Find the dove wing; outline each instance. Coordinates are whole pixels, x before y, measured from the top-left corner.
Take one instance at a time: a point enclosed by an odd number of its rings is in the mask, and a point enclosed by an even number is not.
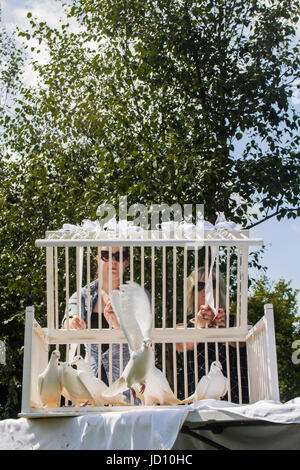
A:
[[[43,390],[44,380],[44,376],[42,373],[38,378],[38,391],[41,397]]]
[[[146,388],[149,380],[153,382],[154,394],[159,397],[159,401],[161,405],[174,404],[178,404],[181,402],[175,396],[171,388],[167,379],[161,370],[154,366],[151,371],[146,377]]]
[[[112,307],[116,315],[125,336],[127,340],[130,350],[134,351],[138,349],[138,341],[136,340],[141,334],[139,327],[136,321],[131,309],[128,312],[128,306],[130,309],[130,305],[125,305],[125,300],[122,292],[117,290],[113,290],[110,295]]]
[[[197,387],[195,395],[196,395],[198,400],[203,399],[206,397],[206,394],[210,384],[210,378],[206,377],[208,376],[203,376],[200,380]]]
[[[135,283],[131,283],[126,290],[133,304],[133,312],[142,334],[143,339],[146,338],[151,338],[152,334],[152,329],[153,321],[150,301],[146,292],[144,288]]]
[[[77,372],[79,381],[80,381],[82,385],[86,388],[93,399],[96,403],[98,400],[99,394],[99,390],[96,382],[93,378],[88,372],[81,370]]]
[[[224,377],[224,389],[222,393],[221,397],[225,396],[228,391],[229,386],[229,382],[228,378]]]
[[[131,351],[135,351],[141,348],[144,337],[140,324],[144,325],[143,312],[139,312],[139,308],[142,308],[144,304],[143,289],[135,283],[131,283],[127,284],[120,285],[120,290],[115,290],[111,291],[111,303],[119,322],[128,342]]]

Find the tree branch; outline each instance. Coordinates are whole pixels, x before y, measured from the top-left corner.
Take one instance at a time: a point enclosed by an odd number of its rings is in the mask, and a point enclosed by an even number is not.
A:
[[[273,217],[278,215],[282,212],[284,211],[289,212],[295,211],[299,210],[299,207],[295,207],[297,208],[284,209],[278,210],[272,214],[251,225],[247,226],[246,229],[250,229],[260,224]]]

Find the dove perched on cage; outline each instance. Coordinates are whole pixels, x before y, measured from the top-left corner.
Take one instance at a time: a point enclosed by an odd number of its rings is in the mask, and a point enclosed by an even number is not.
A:
[[[176,398],[165,376],[162,371],[155,366],[154,356],[153,349],[151,352],[150,362],[147,373],[145,379],[146,386],[143,394],[140,394],[138,390],[134,387],[138,397],[141,401],[143,405],[149,406],[154,405],[172,405],[181,404],[180,400]]]
[[[196,388],[195,393],[186,399],[181,402],[182,403],[197,402],[195,401],[206,399],[214,399],[218,400],[224,396],[228,392],[229,382],[227,378],[223,375],[222,370],[222,364],[218,361],[214,361],[211,365],[209,373],[201,378]]]
[[[123,392],[129,388],[132,392],[134,399],[136,395],[135,389],[138,388],[139,393],[143,393],[145,389],[145,380],[149,366],[151,363],[151,351],[152,315],[150,302],[144,289],[136,283],[130,283],[121,285],[119,290],[115,290],[111,291],[111,303],[115,313],[129,345],[130,353],[130,359],[119,379],[110,386],[103,394],[105,397],[116,395]]]
[[[109,397],[104,397],[103,392],[108,388],[106,384],[100,379],[95,376],[91,370],[89,366],[85,361],[82,356],[78,355],[73,358],[72,365],[77,365],[78,378],[87,389],[90,393],[96,406],[102,406],[110,404],[115,405],[124,405],[126,406],[131,405],[126,402],[126,398],[123,394],[119,394],[115,396]]]
[[[58,362],[60,358],[60,354],[58,350],[54,350],[51,354],[49,362],[46,368],[38,377],[38,390],[42,403],[44,407],[56,407],[60,406],[61,390],[61,386],[59,370]]]

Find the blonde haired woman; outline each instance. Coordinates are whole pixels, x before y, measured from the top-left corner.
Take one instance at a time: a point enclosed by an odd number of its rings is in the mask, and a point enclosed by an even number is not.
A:
[[[200,267],[198,270],[198,279],[197,286],[195,286],[196,280],[196,269],[191,273],[187,280],[187,315],[194,315],[194,317],[188,322],[194,326],[195,320],[195,288],[197,289],[198,300],[197,325],[198,328],[209,327],[225,327],[226,325],[225,312],[224,312],[226,300],[225,285],[222,275],[219,275],[219,294],[218,311],[216,315],[215,315],[210,307],[206,305],[206,290],[207,288],[205,280],[205,267]],[[216,304],[216,273],[214,268],[212,274],[212,279],[213,291],[215,306]]]
[[[205,278],[205,268],[201,267],[198,271],[198,282],[196,287],[196,271],[191,272],[187,280],[187,313],[191,318],[188,322],[188,326],[195,327],[195,288],[197,288],[197,299],[198,311],[196,315],[197,321],[197,328],[213,328],[217,327],[221,328],[226,326],[225,306],[226,302],[225,285],[221,272],[219,275],[218,310],[215,315],[210,307],[205,303],[205,291],[206,287]],[[226,348],[224,343],[218,343],[218,352],[217,352],[215,343],[207,343],[207,349],[205,352],[205,343],[197,343],[198,381],[206,372],[205,362],[207,358],[209,365],[215,360],[217,356],[223,367],[223,372],[227,376],[229,371],[227,371]],[[229,354],[231,385],[231,401],[237,403],[240,399],[238,387],[237,354],[237,348],[235,344],[229,343]],[[248,390],[247,365],[246,349],[242,343],[239,348],[242,402],[249,402]],[[188,367],[188,384],[189,394],[194,393],[195,385],[194,343],[186,343]],[[212,283],[214,300],[214,304],[217,305],[216,276],[216,271],[212,270]],[[184,347],[183,344],[177,343],[176,348],[179,353],[183,352]],[[229,326],[234,326],[235,322],[235,316],[229,316]],[[183,327],[183,323],[176,326]]]
[[[214,327],[226,327],[226,321],[224,309],[226,300],[225,293],[225,284],[222,275],[219,275],[219,306],[217,314],[215,315],[210,307],[206,305],[205,298],[206,287],[205,278],[205,267],[201,267],[198,269],[197,298],[198,311],[196,315],[197,321],[197,328]],[[188,326],[195,326],[195,294],[196,270],[194,270],[187,279],[187,315],[191,317],[188,322]],[[212,282],[214,299],[216,305],[216,273],[213,268],[212,275]],[[177,343],[176,348],[177,352],[183,352],[184,347],[182,343]],[[186,347],[188,351],[194,348],[194,343],[187,343]],[[183,324],[177,324],[177,328],[183,328]]]

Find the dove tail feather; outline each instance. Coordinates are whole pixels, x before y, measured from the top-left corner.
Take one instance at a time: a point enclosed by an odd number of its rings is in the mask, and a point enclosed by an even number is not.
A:
[[[180,402],[181,404],[185,404],[190,403],[195,401],[195,394],[194,394],[190,396]]]
[[[118,400],[112,401],[114,400],[109,400],[109,402],[107,404],[118,406],[134,406],[130,403],[126,402],[122,400]]]
[[[181,404],[181,401],[175,397],[174,397],[170,395],[167,399],[167,403],[165,404],[176,405]]]
[[[126,400],[126,399],[125,395],[121,394],[118,394],[113,396],[107,397],[103,397],[106,405],[110,405],[127,406],[132,406],[130,402],[129,404]]]
[[[102,393],[103,397],[109,397],[117,395],[125,391],[129,388],[124,378],[122,377],[121,377],[109,387]]]
[[[160,404],[165,405],[176,405],[181,404],[181,400],[177,399],[173,393],[165,392],[164,391],[163,398],[163,403]]]

